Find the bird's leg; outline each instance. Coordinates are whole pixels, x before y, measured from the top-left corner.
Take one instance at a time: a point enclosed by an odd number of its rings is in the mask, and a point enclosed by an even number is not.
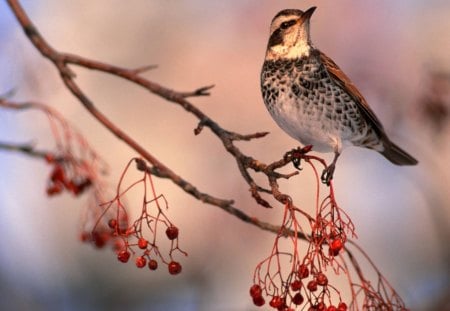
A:
[[[300,163],[301,165],[301,159],[305,159],[307,153],[311,150],[313,146],[312,145],[308,145],[302,148],[299,147],[292,150],[286,153],[284,156],[285,159],[290,159],[296,169],[301,170]]]
[[[325,168],[321,176],[321,182],[329,186],[330,185],[330,181],[333,179],[333,175],[334,173],[337,160],[340,154],[338,151],[335,151],[334,159],[333,159],[332,163]]]

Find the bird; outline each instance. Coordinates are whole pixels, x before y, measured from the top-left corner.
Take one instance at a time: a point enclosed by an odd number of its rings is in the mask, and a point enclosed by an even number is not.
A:
[[[311,7],[305,11],[294,9],[285,9],[276,14],[270,25],[270,35],[261,74],[261,90],[264,103],[272,117],[281,129],[300,143],[319,152],[334,152],[333,162],[326,166],[321,176],[322,182],[330,185],[338,159],[343,149],[352,146],[364,147],[378,152],[395,165],[416,165],[418,161],[389,139],[383,126],[363,96],[347,75],[343,72],[333,60],[314,46],[311,40],[310,29],[310,19],[317,7]]]

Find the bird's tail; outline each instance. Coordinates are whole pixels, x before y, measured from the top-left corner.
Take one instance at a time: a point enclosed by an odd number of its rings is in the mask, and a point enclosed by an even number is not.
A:
[[[414,165],[418,164],[418,161],[413,157],[394,143],[390,141],[385,141],[384,144],[384,151],[380,152],[383,156],[385,156],[388,160],[394,164],[399,165]]]

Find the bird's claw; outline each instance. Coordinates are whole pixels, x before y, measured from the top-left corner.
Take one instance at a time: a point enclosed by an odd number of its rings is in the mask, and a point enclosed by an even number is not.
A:
[[[290,159],[292,162],[294,167],[298,170],[302,170],[301,166],[300,168],[301,163],[301,159],[305,159],[307,153],[312,149],[312,145],[308,145],[302,148],[299,147],[292,150],[286,153],[284,157],[286,159]]]
[[[301,162],[301,158],[299,157],[292,157],[292,162],[294,167],[298,170],[302,170],[301,166],[300,168]]]
[[[332,163],[323,170],[321,177],[321,181],[328,186],[329,186],[331,181],[333,178],[335,167],[334,163]]]

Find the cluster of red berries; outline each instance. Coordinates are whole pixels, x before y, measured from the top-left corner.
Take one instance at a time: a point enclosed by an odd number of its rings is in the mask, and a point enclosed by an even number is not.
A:
[[[292,306],[298,306],[304,303],[306,297],[310,305],[308,311],[347,311],[347,306],[344,302],[340,302],[337,307],[332,305],[328,306],[323,302],[323,298],[319,301],[312,301],[311,297],[312,297],[311,293],[316,292],[319,288],[319,286],[323,288],[322,293],[326,293],[325,289],[328,284],[328,277],[322,272],[315,273],[312,279],[308,281],[305,286],[305,281],[310,275],[307,265],[301,264],[295,274],[295,276],[289,285],[290,291],[285,292],[281,295],[273,295],[269,303],[269,306],[280,311],[293,311]],[[250,296],[252,297],[253,303],[257,306],[262,306],[265,304],[265,300],[263,296],[263,290],[260,285],[254,284],[250,289]],[[302,289],[305,293],[305,295],[301,294]]]
[[[83,193],[93,183],[90,179],[85,177],[77,178],[68,178],[65,172],[64,168],[62,164],[56,161],[53,155],[47,155],[46,158],[47,162],[54,165],[53,169],[51,173],[46,191],[48,196],[53,196],[62,193],[63,190],[66,190],[73,194],[77,196]]]
[[[112,239],[114,239],[114,235],[109,232],[105,230],[100,231],[98,230],[91,233],[86,231],[83,231],[80,236],[80,240],[83,242],[89,243],[93,243],[96,247],[100,249],[104,247]]]
[[[144,237],[140,237],[137,242],[137,246],[139,249],[144,250],[143,254],[135,258],[135,264],[137,268],[143,268],[148,265],[149,270],[154,270],[158,269],[158,261],[150,257],[150,251],[153,246]],[[117,253],[117,257],[119,261],[124,263],[128,262],[131,256],[131,252],[128,250],[129,246],[119,250]],[[176,261],[172,260],[167,264],[169,273],[173,275],[179,274],[182,270],[181,264]],[[173,240],[178,239],[179,229],[172,225],[166,228],[166,235],[169,240]],[[110,219],[110,224],[112,222]]]
[[[139,268],[143,268],[148,265],[149,270],[154,270],[158,269],[158,263],[159,262],[154,259],[150,259],[149,255],[143,255],[136,257],[135,262],[136,267]],[[180,273],[182,271],[182,267],[180,263],[172,260],[168,264],[168,270],[171,275],[175,275]],[[117,257],[119,261],[124,263],[128,262],[131,256],[131,253],[127,250],[122,250],[118,252]]]
[[[166,265],[170,274],[175,275],[181,273],[182,267],[180,263],[174,260],[174,253],[179,252],[187,256],[186,252],[179,248],[179,229],[173,225],[164,212],[168,207],[168,203],[163,194],[158,197],[149,173],[145,171],[143,178],[126,187],[124,192],[122,185],[126,173],[136,159],[132,159],[126,167],[119,182],[116,195],[112,200],[102,203],[86,215],[87,223],[95,223],[94,227],[91,232],[85,230],[81,236],[82,241],[89,242],[100,248],[109,245],[116,254],[119,262],[125,263],[132,261],[139,270],[147,266],[149,270],[158,270],[160,265]],[[123,203],[123,197],[129,190],[141,184],[144,191],[143,207],[138,218],[133,221],[129,218],[128,208]],[[157,243],[165,228],[165,237],[170,241],[170,248],[167,255],[162,253]],[[154,196],[153,200],[148,200],[146,191],[149,186]],[[63,179],[64,175],[60,175],[56,180]],[[163,203],[158,202],[159,198]]]
[[[124,248],[124,240],[129,236],[128,227],[128,223],[127,218],[122,215],[119,222],[117,219],[113,218],[108,221],[106,225],[99,220],[93,231],[82,231],[80,237],[80,241],[88,243],[92,243],[95,247],[100,249],[104,247],[108,244],[112,246],[113,250],[117,251]]]
[[[108,242],[113,241],[113,247],[116,251],[118,260],[123,263],[127,263],[133,254],[132,247],[137,247],[143,251],[143,253],[135,258],[135,265],[139,268],[143,268],[147,265],[150,270],[158,270],[158,261],[155,259],[150,257],[151,249],[155,246],[142,236],[138,239],[136,244],[128,244],[128,237],[135,234],[124,225],[119,223],[116,219],[110,219],[108,222],[108,227],[113,231],[103,230],[97,230],[90,233],[84,231],[81,235],[81,240],[84,242],[92,242],[98,248],[103,248]],[[169,262],[162,261],[167,264],[169,273],[173,275],[179,274],[182,270],[182,266],[179,262],[172,260]],[[176,226],[171,225],[166,229],[165,233],[168,239],[172,241],[178,238],[179,230]]]

